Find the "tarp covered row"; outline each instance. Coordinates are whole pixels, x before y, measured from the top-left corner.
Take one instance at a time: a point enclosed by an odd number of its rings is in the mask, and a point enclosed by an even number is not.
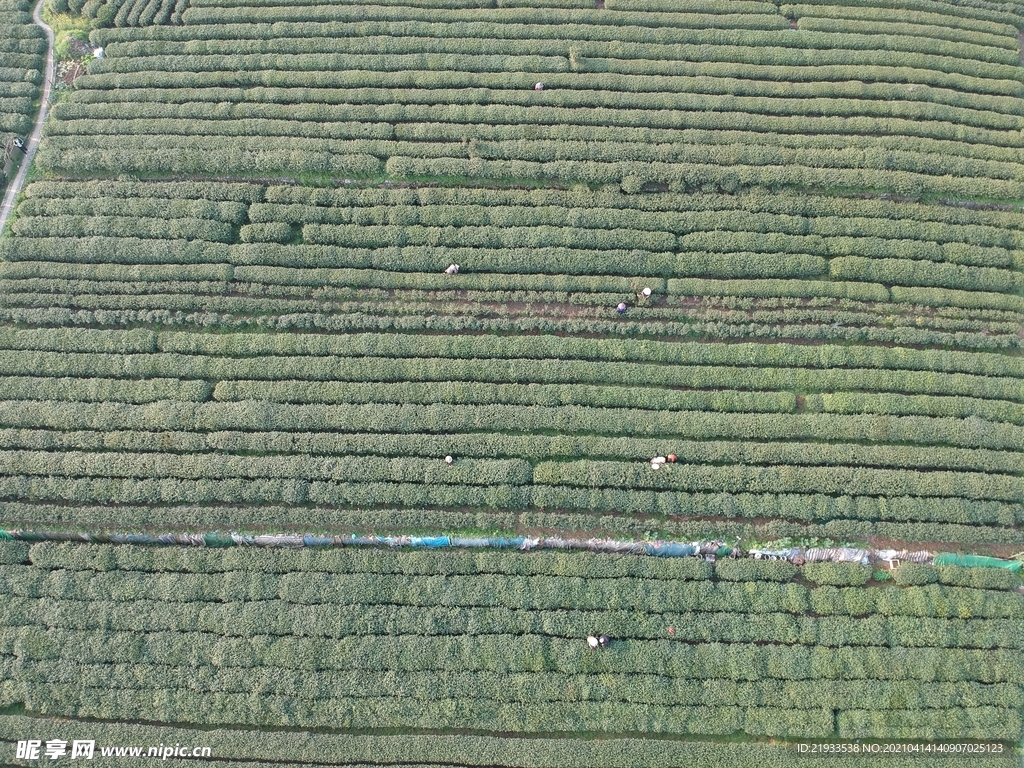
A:
[[[870,550],[847,547],[827,548],[751,549],[744,552],[719,541],[680,542],[676,541],[624,541],[608,539],[575,539],[556,537],[367,536],[322,536],[307,534],[270,534],[258,535],[212,532],[202,534],[182,533],[151,534],[8,531],[0,529],[0,540],[14,540],[26,542],[64,541],[167,546],[199,546],[213,548],[240,546],[297,548],[341,546],[438,549],[451,548],[490,548],[529,551],[534,549],[585,550],[596,552],[643,555],[661,557],[702,557],[711,560],[721,557],[751,557],[757,559],[785,560],[799,564],[806,562],[881,563],[894,567],[902,562],[925,563],[966,567],[1001,568],[1019,573],[1024,564],[1017,560],[1002,560],[990,557],[946,553],[937,555],[927,551],[887,550]]]

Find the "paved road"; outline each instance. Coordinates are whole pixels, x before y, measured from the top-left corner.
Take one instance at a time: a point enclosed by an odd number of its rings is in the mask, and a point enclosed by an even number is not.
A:
[[[40,15],[44,0],[39,0],[33,12],[33,21],[45,31],[48,42],[48,47],[40,109],[32,132],[26,144],[27,154],[23,159],[18,173],[7,189],[0,210],[0,234],[2,232],[9,216],[13,211],[16,199],[22,188],[40,141],[43,124],[47,116],[54,75],[54,32],[42,19]]]

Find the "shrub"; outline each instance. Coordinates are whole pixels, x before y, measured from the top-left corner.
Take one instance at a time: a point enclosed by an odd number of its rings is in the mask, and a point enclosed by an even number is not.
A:
[[[939,580],[939,572],[934,566],[912,563],[904,563],[893,571],[893,577],[897,584],[901,586],[917,586],[934,583]]]
[[[808,581],[816,584],[838,586],[857,586],[865,584],[871,577],[871,568],[851,563],[816,562],[807,564],[802,568],[802,573]]]
[[[28,543],[8,541],[0,539],[0,564],[10,564],[23,563],[28,561],[29,553],[29,547]]]
[[[764,581],[776,581],[780,582],[789,581],[797,572],[797,567],[786,561],[773,561],[749,559],[719,559],[715,566],[715,574],[716,578],[727,581],[741,582]]]
[[[945,584],[970,587],[982,589],[1013,589],[1021,584],[1021,576],[1011,571],[994,568],[981,568],[950,566],[942,566],[938,569],[938,581]]]

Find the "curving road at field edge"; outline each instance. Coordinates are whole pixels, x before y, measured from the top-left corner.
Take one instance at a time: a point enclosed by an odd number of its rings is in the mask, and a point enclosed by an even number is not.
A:
[[[40,14],[44,0],[39,0],[33,11],[33,19],[36,25],[41,27],[47,35],[48,46],[39,112],[31,134],[26,143],[27,152],[16,176],[6,190],[0,212],[0,234],[2,234],[7,221],[14,208],[15,202],[23,186],[40,141],[42,128],[47,116],[54,75],[54,32],[42,19]]]

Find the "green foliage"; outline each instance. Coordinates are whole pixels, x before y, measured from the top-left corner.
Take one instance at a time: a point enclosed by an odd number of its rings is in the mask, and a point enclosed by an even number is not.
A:
[[[28,545],[22,542],[8,541],[0,540],[0,564],[14,564],[27,562],[29,558],[29,550]]]
[[[5,593],[0,650],[17,660],[17,683],[5,688],[8,700],[66,716],[124,720],[141,718],[143,705],[163,721],[308,728],[326,725],[328,715],[358,728],[440,728],[448,716],[488,731],[589,731],[710,735],[770,735],[789,739],[837,736],[925,738],[927,732],[957,739],[989,726],[996,738],[1012,738],[1023,698],[1021,599],[1014,593],[942,586],[877,589],[802,586],[789,580],[797,569],[789,563],[720,560],[713,569],[701,560],[548,552],[397,551],[361,549],[168,548],[41,543],[27,551],[32,563],[0,566],[0,585]],[[585,635],[598,630],[614,637],[613,647],[595,654],[586,647]],[[152,692],[153,675],[187,683]],[[68,684],[60,666],[74,658],[77,682]],[[437,674],[445,676],[445,697],[437,697]]]
[[[974,568],[951,566],[938,567],[938,579],[940,583],[984,589],[1012,589],[1020,586],[1021,580],[1019,575],[1010,571],[986,568]]]
[[[775,581],[782,582],[791,580],[797,572],[797,568],[787,561],[763,561],[743,559],[734,560],[730,559],[723,559],[716,562],[715,574],[717,578],[729,581],[747,582],[752,581]]]
[[[470,7],[448,9],[442,23],[431,7],[332,5],[176,8],[170,21],[187,20],[189,31],[156,22],[141,29],[98,29],[95,40],[107,44],[111,54],[80,81],[79,93],[57,112],[63,122],[42,150],[40,164],[56,170],[144,171],[153,173],[286,171],[325,174],[541,179],[622,185],[637,192],[653,182],[681,191],[710,186],[730,192],[753,185],[869,188],[913,194],[936,191],[958,196],[1020,196],[1011,135],[1020,85],[1013,76],[1017,52],[1008,13],[998,12],[964,25],[903,19],[893,35],[871,20],[806,19],[799,35],[778,34],[788,25],[781,14],[733,8],[720,13],[617,10],[603,15],[571,7]],[[88,13],[120,28],[152,22],[152,3],[87,2]],[[247,120],[260,137],[226,137],[210,109],[238,101],[244,88]],[[114,150],[87,123],[101,117],[107,121],[181,120],[178,127],[135,124]],[[207,103],[164,96],[179,91],[203,91]],[[639,138],[637,131],[677,131],[677,135]],[[540,94],[531,88],[539,72],[550,85]],[[196,150],[195,133],[203,135],[205,151]],[[287,142],[288,152],[269,148]]]
[[[58,33],[56,39],[54,47],[54,55],[59,60],[67,60],[75,57],[72,51],[72,45],[75,41],[80,42],[85,42],[87,38],[82,33],[75,31],[63,31]]]
[[[1024,215],[1009,204],[1023,198],[1019,6],[979,0],[784,5],[716,0],[609,0],[602,11],[585,0],[409,0],[403,4],[51,0],[51,10],[83,19],[105,52],[53,110],[31,185],[0,248],[0,510],[11,525],[108,531],[111,527],[357,530],[582,530],[644,535],[822,538],[1020,544],[1024,509],[1021,329]],[[792,564],[499,553],[184,551],[40,545],[0,567],[0,706],[88,718],[107,735],[123,720],[326,729],[463,729],[807,738],[1020,739],[1022,609],[1008,576],[902,566],[886,588],[864,588],[871,572],[861,566]],[[323,734],[307,743],[282,730],[258,741],[221,728],[224,759],[260,762],[600,765],[785,764],[773,745],[693,743],[620,739],[517,745],[484,737],[363,737]],[[26,133],[38,94],[43,40],[21,0],[0,18],[0,131]],[[614,647],[593,655],[578,641],[596,630],[615,635]],[[672,452],[679,461],[652,471],[648,459]]]
[[[39,96],[46,51],[46,39],[42,30],[33,23],[31,16],[31,6],[24,2],[5,2],[0,5],[0,69],[3,73],[0,77],[0,147],[5,147],[14,134],[25,138],[30,133],[35,113],[34,102]],[[0,191],[4,188],[6,181],[0,172]]]
[[[904,563],[893,571],[893,577],[896,583],[902,586],[921,585],[937,582],[939,578],[939,574],[937,569],[931,566],[912,563]]]
[[[331,759],[365,763],[382,762],[451,766],[506,762],[534,768],[556,765],[566,768],[589,768],[616,760],[634,767],[661,766],[672,768],[704,763],[721,763],[743,768],[791,764],[793,746],[763,742],[717,742],[627,738],[612,739],[503,737],[474,735],[367,735],[243,729],[204,729],[91,721],[89,734],[95,734],[98,746],[128,743],[132,738],[146,744],[209,744],[213,753],[263,767],[281,761],[313,763]],[[68,727],[66,721],[17,715],[2,715],[2,725],[8,733],[22,732],[33,727],[41,739],[61,738]],[[858,756],[843,757],[843,764],[853,768],[874,768],[882,764],[895,768],[932,767],[939,764],[919,755],[904,756],[894,755],[881,758]],[[994,768],[1016,767],[1016,756],[987,756],[986,760]],[[800,762],[810,768],[827,768],[828,758],[803,757]]]
[[[293,233],[291,226],[282,222],[273,222],[260,224],[248,224],[241,227],[240,234],[241,241],[246,243],[255,242],[264,242],[285,243],[292,239]]]
[[[1009,478],[963,473],[916,473],[902,470],[844,469],[834,468],[801,470],[783,465],[766,468],[731,467],[727,469],[706,466],[678,465],[663,467],[664,471],[654,472],[648,466],[638,463],[587,460],[575,462],[544,462],[535,467],[534,482],[538,484],[590,488],[600,487],[663,490],[722,490],[732,492],[782,492],[839,494],[844,493],[867,494],[883,491],[892,495],[943,496],[1024,502],[1024,486]]]
[[[143,27],[153,24],[180,23],[182,14],[189,4],[188,0],[143,0],[139,3],[128,0],[48,0],[51,10],[58,13],[75,12],[98,27]]]
[[[810,582],[820,585],[845,586],[859,586],[865,584],[873,576],[870,568],[858,564],[848,563],[816,562],[806,564],[801,570],[802,575]]]

